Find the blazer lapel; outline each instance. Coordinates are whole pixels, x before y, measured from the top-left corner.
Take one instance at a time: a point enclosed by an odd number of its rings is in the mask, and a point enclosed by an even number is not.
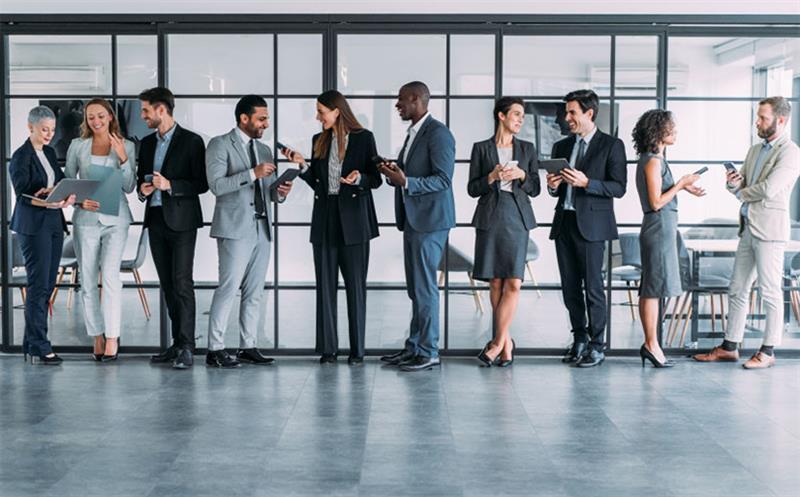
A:
[[[585,153],[580,163],[576,164],[576,169],[583,171],[585,171],[585,166],[588,162],[588,160],[592,154],[596,152],[599,147],[599,143],[602,139],[602,134],[599,129],[595,133],[591,140]]]
[[[785,145],[785,140],[783,136],[777,140],[769,152],[759,173],[759,177],[755,179],[752,183],[757,183],[768,174],[770,170],[774,167],[778,150]],[[758,159],[758,155],[762,149],[759,149],[759,152],[755,156],[753,164],[755,167],[755,163]],[[763,142],[761,146],[763,149]]]
[[[415,150],[417,149],[422,137],[425,133],[433,117],[429,116],[422,125],[414,138],[413,142],[411,143],[411,147],[407,155],[407,161],[404,161],[404,166],[411,161],[412,156]]]
[[[172,135],[171,139],[164,157],[161,169],[160,174],[164,175],[165,171],[168,169],[168,165],[170,161],[170,157],[172,152],[176,147],[176,143],[180,138],[180,129],[179,125],[175,123],[175,128]],[[158,136],[156,136],[156,148],[158,143]],[[155,153],[155,147],[154,150]]]
[[[234,128],[229,134],[232,146],[240,158],[242,162],[245,166],[242,170],[251,169],[250,160],[248,156],[245,152],[243,145],[239,136],[237,128]],[[255,158],[258,160],[258,157]]]
[[[29,140],[28,145],[31,149],[31,155],[33,159],[34,163],[37,167],[37,173],[40,177],[40,181],[43,177],[45,185],[47,176],[44,167],[39,158],[38,155]]]

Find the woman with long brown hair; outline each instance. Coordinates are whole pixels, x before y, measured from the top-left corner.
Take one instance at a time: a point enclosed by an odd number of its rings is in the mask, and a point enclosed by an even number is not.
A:
[[[74,244],[78,262],[84,317],[87,332],[94,340],[93,356],[98,363],[117,360],[121,322],[122,283],[120,277],[120,266],[132,217],[126,196],[135,189],[135,148],[133,142],[123,138],[112,106],[104,99],[96,98],[89,101],[85,107],[80,137],[72,140],[67,153],[65,175],[69,178],[99,179],[118,184],[121,176],[118,209],[109,208],[94,200],[86,200],[77,205],[72,219],[74,227]],[[101,303],[97,282],[102,277],[103,298]]]
[[[370,242],[379,232],[371,189],[378,188],[382,182],[374,160],[377,155],[374,136],[370,131],[363,128],[353,114],[345,97],[336,90],[328,90],[317,97],[317,119],[322,125],[323,131],[313,137],[311,165],[307,165],[300,152],[285,149],[281,151],[289,160],[298,164],[303,171],[300,176],[315,192],[310,238],[313,247],[316,278],[316,351],[321,353],[320,363],[335,363],[338,352],[337,307],[338,273],[342,272],[347,298],[350,350],[349,364],[363,363],[366,311],[366,287]]]

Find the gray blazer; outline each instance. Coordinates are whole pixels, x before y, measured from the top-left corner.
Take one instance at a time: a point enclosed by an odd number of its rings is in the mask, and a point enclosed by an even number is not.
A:
[[[239,134],[238,128],[234,128],[227,134],[215,137],[209,141],[206,152],[206,173],[210,190],[216,199],[210,234],[212,238],[241,239],[256,231],[256,223],[254,202],[255,182],[251,180],[250,161]],[[273,156],[269,147],[257,140],[256,149],[258,162],[273,162]],[[262,193],[265,197],[269,196],[269,186],[277,179],[277,173],[260,179]],[[268,207],[266,220],[262,220],[269,240],[271,240],[271,213]],[[270,197],[272,201],[283,202],[275,189]]]
[[[124,139],[124,147],[129,160],[121,165],[117,153],[111,148],[105,167],[121,169],[122,173],[122,186],[119,211],[117,216],[88,211],[78,208],[74,210],[72,222],[78,225],[89,225],[94,224],[98,221],[104,225],[127,225],[133,221],[126,194],[134,191],[136,184],[136,154],[134,142]],[[89,138],[77,138],[73,140],[68,148],[64,173],[67,178],[88,177],[93,139]]]

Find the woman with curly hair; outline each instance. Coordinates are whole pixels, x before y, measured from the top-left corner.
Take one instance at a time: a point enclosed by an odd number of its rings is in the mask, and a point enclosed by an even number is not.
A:
[[[646,343],[639,348],[643,367],[647,358],[655,368],[672,367],[674,362],[667,360],[659,344],[657,333],[660,299],[679,295],[683,292],[679,267],[677,228],[678,221],[677,204],[677,193],[683,189],[696,196],[705,195],[704,190],[693,184],[701,177],[697,174],[685,175],[675,182],[668,164],[664,157],[665,147],[675,143],[676,128],[670,111],[654,109],[644,113],[636,123],[632,135],[635,147],[639,156],[636,173],[636,186],[644,214],[640,234],[642,273],[639,295],[639,309]]]

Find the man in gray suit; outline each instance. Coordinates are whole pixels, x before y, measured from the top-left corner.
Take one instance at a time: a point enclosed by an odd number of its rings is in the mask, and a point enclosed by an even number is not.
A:
[[[412,317],[407,341],[403,350],[381,358],[385,362],[400,366],[402,371],[420,371],[439,366],[438,348],[439,332],[439,294],[436,276],[450,229],[456,224],[452,185],[455,157],[455,141],[452,134],[446,126],[432,117],[428,111],[429,91],[423,82],[411,82],[401,87],[396,106],[402,120],[411,122],[405,142],[399,154],[397,163],[382,162],[380,169],[391,185],[395,186],[395,205],[396,225],[403,234],[407,292],[412,302]]]
[[[266,101],[258,95],[246,95],[238,101],[235,111],[237,126],[227,134],[215,137],[208,144],[206,155],[206,171],[210,190],[217,197],[210,236],[217,239],[219,266],[219,285],[213,295],[209,321],[207,366],[230,368],[239,367],[240,361],[255,364],[271,364],[274,359],[263,356],[256,347],[257,328],[259,323],[264,283],[270,254],[270,205],[268,200],[282,202],[291,190],[291,181],[271,190],[270,185],[276,181],[276,169],[270,148],[258,140],[269,125],[269,115]],[[239,328],[240,332],[240,345],[236,357],[230,356],[224,349],[224,335],[234,298],[241,289]]]

